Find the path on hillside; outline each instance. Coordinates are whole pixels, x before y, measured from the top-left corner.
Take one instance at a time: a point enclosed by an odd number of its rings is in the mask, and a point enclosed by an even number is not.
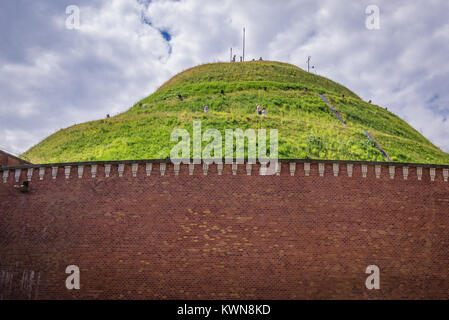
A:
[[[388,154],[386,152],[377,142],[369,133],[368,131],[364,130],[363,131],[364,133],[369,140],[373,142],[378,150],[387,158],[389,162],[392,162],[392,160]],[[346,124],[339,113],[334,107],[328,100],[326,97],[321,94],[318,94],[321,98],[329,107],[333,112],[337,118],[343,125],[344,126],[346,126]]]
[[[343,120],[338,112],[330,103],[327,99],[326,97],[325,97],[321,94],[318,95],[321,97],[321,98],[329,107],[333,112],[337,118],[343,125],[344,126],[346,126],[345,122]]]
[[[364,130],[364,133],[370,141],[372,141],[383,155],[387,158],[389,162],[392,162],[392,160],[388,154],[386,152],[377,142],[369,133],[368,131]]]

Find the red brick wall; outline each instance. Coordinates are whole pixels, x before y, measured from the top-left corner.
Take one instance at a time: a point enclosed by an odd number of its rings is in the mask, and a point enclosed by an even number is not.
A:
[[[26,161],[16,157],[12,155],[0,150],[0,167],[4,166],[5,167],[18,166],[30,164],[30,163]]]
[[[345,164],[340,164],[340,176],[334,177],[331,164],[326,164],[324,177],[319,176],[317,163],[312,163],[310,176],[305,177],[302,163],[298,163],[295,176],[290,176],[289,163],[283,163],[281,176],[258,176],[255,167],[251,176],[247,176],[244,165],[239,165],[237,175],[232,175],[230,166],[225,165],[222,176],[218,176],[216,165],[210,166],[207,177],[197,165],[193,176],[189,175],[187,166],[182,166],[178,177],[174,175],[172,165],[168,163],[165,177],[159,174],[159,164],[154,164],[151,176],[146,176],[144,164],[140,164],[137,177],[133,177],[130,165],[126,165],[124,177],[118,177],[117,166],[113,164],[110,177],[105,179],[103,166],[99,165],[96,179],[91,177],[90,166],[85,166],[82,179],[78,178],[77,167],[72,167],[70,178],[66,180],[63,167],[59,168],[56,179],[52,179],[51,168],[46,168],[45,176],[40,182],[37,167],[33,173],[30,192],[23,194],[14,189],[14,171],[10,172],[6,183],[0,183],[0,298],[77,299],[103,298],[108,299],[345,299],[449,299],[449,183],[443,181],[442,169],[437,169],[435,181],[430,181],[429,169],[424,167],[422,181],[417,180],[416,168],[410,167],[408,180],[403,180],[402,167],[397,167],[394,179],[389,178],[388,167],[383,166],[381,177],[377,179],[372,165],[368,166],[367,178],[363,178],[360,165],[354,164],[353,178],[348,177]],[[81,269],[81,289],[68,291],[65,287],[65,268],[73,263]],[[366,267],[373,264],[380,267],[381,290],[365,289]],[[25,180],[27,171],[23,170],[20,180]]]

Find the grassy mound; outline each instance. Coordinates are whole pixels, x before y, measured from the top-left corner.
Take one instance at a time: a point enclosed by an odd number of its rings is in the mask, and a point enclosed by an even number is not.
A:
[[[186,70],[169,80],[150,96],[137,103],[126,112],[111,118],[79,124],[59,131],[25,152],[21,157],[34,163],[104,160],[167,158],[176,142],[170,142],[170,134],[174,128],[184,128],[192,132],[193,120],[202,120],[202,131],[211,128],[219,129],[224,137],[224,129],[279,129],[279,158],[307,158],[320,159],[386,161],[380,151],[365,137],[364,130],[368,131],[391,157],[393,161],[444,164],[449,164],[449,155],[443,152],[405,122],[385,109],[362,101],[357,95],[346,88],[328,79],[306,72],[295,66],[279,62],[257,61],[241,63],[219,63],[207,64]],[[343,126],[319,95],[323,93],[341,115],[347,126]],[[267,116],[263,118],[255,113],[257,103],[267,109]],[[209,106],[209,114],[203,114],[203,103]]]

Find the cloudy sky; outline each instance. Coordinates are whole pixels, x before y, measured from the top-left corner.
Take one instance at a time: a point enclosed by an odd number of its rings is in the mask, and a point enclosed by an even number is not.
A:
[[[138,100],[150,94],[160,85],[178,72],[201,63],[228,60],[231,45],[240,56],[242,27],[246,27],[247,38],[246,57],[285,61],[306,69],[306,59],[310,54],[317,73],[345,85],[364,99],[388,108],[407,121],[443,150],[449,152],[449,0],[384,1],[286,0],[280,1],[244,0],[188,0],[174,1],[122,0],[0,0],[0,148],[19,154],[55,131],[73,124],[105,117],[106,113],[115,114],[126,110]],[[370,30],[366,26],[366,20],[372,22],[373,13],[366,14],[366,7],[375,4],[380,10],[379,29]],[[72,11],[65,11],[70,4],[79,7],[80,26],[76,29],[68,29],[66,24],[73,25]]]

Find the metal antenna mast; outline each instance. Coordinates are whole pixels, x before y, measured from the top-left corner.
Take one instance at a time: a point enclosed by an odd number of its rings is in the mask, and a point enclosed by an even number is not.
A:
[[[242,58],[244,62],[245,60],[245,28],[243,28],[243,58]]]
[[[310,72],[310,64],[311,56],[308,56],[307,63],[308,72]]]

